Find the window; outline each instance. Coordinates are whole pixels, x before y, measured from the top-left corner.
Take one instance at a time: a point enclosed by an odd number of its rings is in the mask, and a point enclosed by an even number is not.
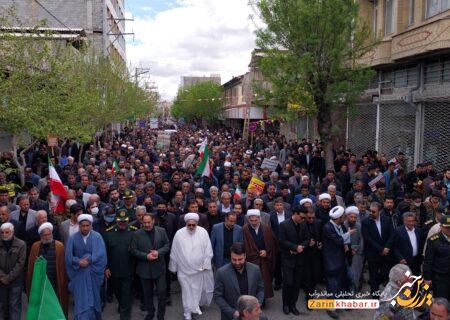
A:
[[[374,0],[373,7],[372,25],[372,31],[375,36],[379,35],[377,34],[377,29],[378,19],[377,15],[378,16],[377,2],[375,1]]]
[[[429,18],[440,13],[449,9],[450,9],[450,0],[426,0],[426,17]]]
[[[395,8],[394,4],[395,0],[386,0],[385,5],[385,16],[384,14],[385,22],[385,36],[392,34],[394,31],[394,25],[395,21],[394,16],[394,10]]]
[[[409,0],[408,21],[408,25],[412,25],[414,22],[414,12],[415,0]]]

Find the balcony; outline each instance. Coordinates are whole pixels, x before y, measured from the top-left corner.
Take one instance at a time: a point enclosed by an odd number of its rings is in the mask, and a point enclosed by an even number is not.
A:
[[[398,60],[428,53],[434,51],[450,48],[450,20],[447,18],[433,21],[421,26],[396,35],[392,38],[392,60]]]
[[[388,64],[392,62],[391,57],[391,40],[389,39],[387,40],[382,40],[379,44],[379,45],[374,48],[366,54],[363,58],[359,60],[359,63],[368,65],[369,66],[376,66],[381,65]]]

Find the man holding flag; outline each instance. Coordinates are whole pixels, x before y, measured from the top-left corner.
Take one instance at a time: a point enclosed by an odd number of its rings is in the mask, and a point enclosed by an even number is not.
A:
[[[68,295],[67,286],[68,282],[66,272],[64,249],[64,245],[60,242],[53,239],[53,224],[46,222],[39,227],[38,232],[40,237],[40,241],[35,242],[31,248],[28,262],[27,277],[27,293],[30,294],[31,286],[34,273],[34,266],[39,256],[44,257],[47,263],[46,275],[57,295],[57,297],[66,317],[68,316]]]
[[[64,204],[67,199],[67,191],[62,182],[53,164],[50,159],[48,159],[49,165],[49,181],[51,196],[51,208],[54,213],[55,220],[59,224],[65,220],[64,214],[65,210]]]

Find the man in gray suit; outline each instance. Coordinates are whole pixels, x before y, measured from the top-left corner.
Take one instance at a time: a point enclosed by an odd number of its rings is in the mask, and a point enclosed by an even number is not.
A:
[[[359,212],[358,208],[355,206],[349,206],[345,211],[348,220],[344,221],[344,226],[348,229],[355,229],[358,231],[350,236],[350,242],[352,254],[351,271],[352,269],[353,283],[352,290],[359,291],[361,287],[361,279],[364,262],[364,257],[363,250],[364,244],[362,235],[361,230],[361,225],[358,220]]]
[[[21,226],[21,230],[16,230],[16,233],[19,238],[23,238],[27,231],[34,227],[37,224],[36,219],[36,211],[30,209],[30,203],[28,195],[22,195],[17,198],[17,203],[19,208],[11,213],[11,219],[22,223]]]
[[[256,297],[261,305],[264,299],[264,286],[262,276],[259,267],[251,263],[246,262],[245,246],[241,243],[234,243],[231,248],[231,263],[227,264],[219,269],[218,269],[216,277],[214,293],[214,300],[221,310],[221,320],[227,320],[238,319],[240,314],[238,310],[237,301],[241,295],[250,295]]]
[[[79,230],[79,226],[77,220],[79,215],[83,213],[83,208],[81,205],[77,204],[75,200],[67,200],[66,205],[71,204],[69,209],[70,215],[70,219],[68,219],[62,222],[59,227],[59,232],[61,239],[61,241],[65,244],[66,244],[70,236],[78,232]]]

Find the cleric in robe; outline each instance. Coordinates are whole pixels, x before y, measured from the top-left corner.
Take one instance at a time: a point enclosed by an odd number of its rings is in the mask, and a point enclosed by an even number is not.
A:
[[[176,232],[173,242],[170,256],[169,271],[177,273],[178,280],[181,286],[182,294],[182,300],[184,312],[184,320],[192,320],[192,313],[201,314],[200,306],[208,306],[212,300],[214,288],[214,281],[211,262],[213,255],[211,242],[207,231],[198,225],[199,215],[195,213],[189,213],[184,216],[186,226]]]
[[[93,219],[91,215],[85,214],[81,214],[77,219],[79,226],[79,231],[71,236],[67,243],[65,254],[67,273],[69,280],[69,289],[74,298],[74,320],[101,320],[101,309],[100,290],[104,277],[104,272],[107,261],[107,257],[104,243],[100,234],[92,230],[92,225]]]
[[[27,272],[27,293],[30,294],[31,285],[36,259],[40,256],[44,257],[47,262],[47,276],[50,282],[51,283],[66,317],[68,316],[68,281],[66,273],[64,246],[61,242],[53,239],[53,225],[48,222],[44,222],[37,230],[41,240],[34,243],[31,248],[29,256]]]

